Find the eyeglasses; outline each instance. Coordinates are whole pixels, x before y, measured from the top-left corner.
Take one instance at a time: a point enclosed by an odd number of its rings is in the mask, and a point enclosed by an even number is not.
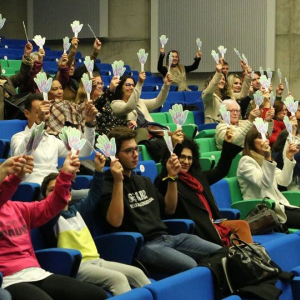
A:
[[[187,156],[182,154],[182,155],[179,156],[179,160],[183,162],[184,161],[187,159],[189,162],[193,160],[193,157],[191,156]]]
[[[100,86],[104,86],[104,82],[96,82],[97,87],[99,85]]]
[[[133,83],[134,84],[130,83],[125,83],[126,88],[127,87],[132,87],[130,86],[135,87],[135,84]]]
[[[138,154],[141,152],[141,147],[139,146],[135,147],[133,147],[118,151],[121,152],[125,152],[128,156],[132,157],[136,151]]]
[[[231,109],[233,110],[228,110],[231,114],[236,113],[240,113],[240,109]]]

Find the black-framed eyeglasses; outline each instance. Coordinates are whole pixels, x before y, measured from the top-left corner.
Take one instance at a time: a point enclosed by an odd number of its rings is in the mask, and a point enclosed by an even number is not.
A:
[[[126,88],[127,87],[132,87],[130,86],[135,87],[135,84],[133,83],[125,83]]]
[[[231,112],[229,113],[240,113],[240,109],[232,109],[227,111]]]
[[[189,162],[193,160],[193,157],[191,156],[189,156],[181,154],[179,157],[180,162],[181,161],[185,161],[187,159]]]
[[[104,82],[96,82],[96,85],[99,86],[104,86]]]
[[[136,152],[139,154],[141,151],[141,147],[139,146],[135,147],[133,147],[127,148],[123,150],[118,151],[121,152],[125,152],[129,157],[130,155],[130,157],[134,155],[135,151]]]

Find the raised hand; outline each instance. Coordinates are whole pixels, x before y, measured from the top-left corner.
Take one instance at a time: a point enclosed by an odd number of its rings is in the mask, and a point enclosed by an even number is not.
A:
[[[287,158],[291,160],[293,159],[295,154],[298,152],[299,152],[299,150],[295,144],[296,143],[290,143],[288,147],[287,146],[286,154]]]
[[[173,177],[177,176],[181,168],[181,165],[176,154],[173,153],[169,159],[168,160],[166,164],[167,172],[168,170],[168,175],[169,177]]]
[[[88,123],[93,123],[95,120],[95,118],[98,112],[97,108],[93,105],[93,104],[91,100],[89,102],[88,100],[85,108],[85,121]]]
[[[114,92],[116,88],[119,84],[120,81],[118,77],[117,76],[113,76],[113,77],[110,83],[110,89],[113,93]]]
[[[93,46],[95,52],[99,53],[102,45],[101,41],[99,39],[95,39]]]
[[[63,172],[74,175],[78,170],[79,172],[80,163],[78,155],[79,151],[79,149],[74,156],[71,151],[70,151],[67,156],[64,162],[62,169]]]
[[[110,164],[110,168],[112,175],[114,179],[114,182],[118,182],[123,181],[124,177],[123,176],[123,168],[121,164],[118,159],[114,159],[116,160],[112,160]]]
[[[230,143],[233,143],[234,139],[234,133],[233,129],[229,126],[229,128],[228,126],[225,134],[224,139],[224,140]]]
[[[33,171],[34,165],[33,160],[33,156],[28,155],[24,155],[23,157],[25,160],[25,162],[19,172],[15,173],[20,179],[23,179],[25,176],[25,174],[31,174]]]
[[[146,79],[146,73],[143,71],[142,70],[139,74],[138,82],[143,83],[144,83],[144,82]]]
[[[105,160],[106,162],[105,156],[98,152],[97,151],[95,157],[94,161],[95,169],[98,172],[103,172],[104,164],[105,166]]]
[[[39,124],[44,121],[48,120],[50,116],[50,102],[47,100],[43,100],[40,105],[38,109],[38,115],[37,119],[38,123]]]
[[[164,78],[164,84],[167,85],[171,85],[172,81],[172,75],[168,72]]]
[[[73,37],[71,41],[71,46],[75,49],[77,50],[78,46],[79,40],[77,37]]]
[[[24,56],[30,56],[31,52],[32,52],[33,48],[32,44],[29,42],[27,42],[24,49]]]

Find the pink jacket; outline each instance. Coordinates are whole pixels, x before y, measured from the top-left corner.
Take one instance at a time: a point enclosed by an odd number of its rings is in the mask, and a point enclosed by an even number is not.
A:
[[[39,227],[50,220],[60,212],[68,204],[69,191],[72,175],[61,172],[57,179],[55,189],[46,199],[40,202],[20,202],[7,200],[14,194],[21,180],[15,175],[11,175],[4,180],[0,187],[0,269],[5,277],[26,268],[33,267],[40,267],[35,255],[31,241],[30,232],[31,228]]]

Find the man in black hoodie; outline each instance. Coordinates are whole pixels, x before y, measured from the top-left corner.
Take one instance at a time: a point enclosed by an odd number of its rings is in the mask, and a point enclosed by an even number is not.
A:
[[[136,132],[126,127],[115,127],[108,135],[109,138],[115,137],[116,147],[116,159],[112,164],[111,169],[106,172],[101,202],[101,212],[109,225],[112,231],[131,231],[140,232],[144,237],[145,242],[140,251],[139,258],[142,262],[150,265],[158,270],[173,274],[184,271],[197,266],[197,262],[206,255],[221,248],[220,246],[202,239],[194,235],[186,234],[181,234],[174,236],[168,235],[166,226],[161,219],[161,212],[165,212],[170,213],[175,210],[177,202],[177,177],[180,170],[180,164],[176,155],[172,155],[167,163],[168,176],[163,179],[169,181],[165,198],[159,193],[149,178],[134,174],[133,170],[136,168],[139,160],[139,149],[135,140]]]

